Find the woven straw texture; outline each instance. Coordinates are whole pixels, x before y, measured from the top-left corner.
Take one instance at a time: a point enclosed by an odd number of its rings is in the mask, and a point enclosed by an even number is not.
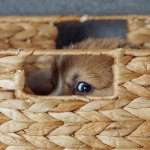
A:
[[[53,50],[29,50],[12,49],[8,50],[0,50],[0,150],[58,150],[107,150],[111,149],[118,150],[122,149],[145,150],[150,148],[150,50],[148,49],[134,50],[122,49],[95,51],[94,52],[88,51],[84,52],[79,50],[73,51],[63,50],[59,51]],[[111,56],[115,59],[115,63],[113,67],[114,79],[114,95],[110,97],[98,97],[60,96],[37,96],[24,93],[25,76],[23,68],[23,64],[27,56],[52,55],[70,55],[91,54],[96,55],[105,54]]]
[[[15,50],[13,51],[7,51],[7,56],[0,57],[0,88],[1,86],[0,97],[1,100],[0,105],[1,118],[0,123],[0,135],[1,147],[9,147],[6,149],[22,149],[26,147],[25,149],[65,149],[63,148],[72,149],[99,149],[126,148],[124,149],[133,148],[138,148],[142,147],[146,148],[150,147],[150,99],[150,55],[149,50],[142,50],[142,53],[137,50],[117,50],[106,52],[101,52],[110,55],[115,58],[116,62],[114,72],[115,80],[115,94],[113,98],[100,98],[96,99],[93,97],[89,98],[71,97],[43,97],[25,94],[23,91],[24,85],[24,72],[22,69],[22,64],[24,61],[26,56],[31,55],[49,54],[56,55],[55,51],[26,51]],[[67,55],[67,51],[61,51],[57,53]],[[4,54],[5,50],[0,52]],[[99,53],[95,53],[95,55],[99,55]]]
[[[150,46],[150,20],[149,18],[145,19],[131,18],[133,19],[129,19],[128,22],[128,32],[127,36],[128,40],[134,43],[141,44],[145,47],[149,48]]]
[[[58,36],[58,31],[57,27],[54,26],[52,22],[45,22],[37,23],[33,21],[20,21],[16,23],[15,22],[1,21],[0,19],[0,49],[18,48],[41,49],[55,49],[56,47],[56,40]],[[25,71],[26,69],[26,74],[34,71],[40,68],[38,67],[44,66],[42,63],[34,63],[37,62],[39,57],[33,56],[32,57],[28,57],[26,60],[26,66]],[[10,19],[10,21],[12,20],[14,19]],[[45,66],[46,68],[47,66],[47,65]]]
[[[31,48],[48,49],[55,48],[55,41],[57,37],[57,28],[51,24],[47,23],[42,23],[22,22],[16,23],[18,24],[11,22],[13,23],[5,22],[0,22],[0,49],[17,48]]]

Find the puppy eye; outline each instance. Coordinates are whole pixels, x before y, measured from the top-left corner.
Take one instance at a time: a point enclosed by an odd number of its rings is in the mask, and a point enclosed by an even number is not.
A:
[[[86,94],[90,92],[91,92],[92,88],[93,87],[89,84],[85,82],[81,81],[80,83],[79,81],[75,88],[75,92],[76,92],[82,95],[82,94]]]

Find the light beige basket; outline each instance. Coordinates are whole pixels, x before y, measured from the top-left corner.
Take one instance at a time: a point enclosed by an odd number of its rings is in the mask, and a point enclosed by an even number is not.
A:
[[[84,52],[79,50],[74,51],[62,50],[61,51],[39,49],[35,50],[31,49],[7,49],[7,46],[5,50],[0,50],[0,131],[0,149],[13,150],[63,150],[80,150],[125,149],[130,149],[134,150],[138,149],[143,150],[150,149],[150,49],[136,50],[120,49],[97,51],[88,51]],[[99,97],[61,96],[40,96],[28,94],[23,91],[24,87],[25,77],[22,65],[27,56],[52,55],[74,55],[89,54],[98,55],[102,53],[113,57],[115,61],[115,65],[113,66],[114,80],[114,95],[110,97]],[[149,16],[119,16],[91,17],[85,16],[81,17],[75,16],[62,17],[58,16],[56,17],[4,17],[0,18],[0,22],[12,24],[22,24],[22,22],[31,24],[41,24],[68,21],[80,21],[106,19],[119,19],[132,20],[136,18],[143,19],[147,19]],[[31,36],[22,41],[27,43],[30,38],[31,47],[32,43]],[[5,39],[9,44],[10,36]],[[12,37],[17,37],[17,31]]]

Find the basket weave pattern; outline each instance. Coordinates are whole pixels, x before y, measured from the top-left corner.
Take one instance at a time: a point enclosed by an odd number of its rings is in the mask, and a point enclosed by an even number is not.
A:
[[[106,98],[96,97],[88,97],[86,98],[73,96],[67,97],[52,97],[31,95],[24,92],[25,80],[25,74],[22,66],[26,58],[29,58],[27,63],[32,64],[31,60],[36,60],[39,55],[52,55],[61,54],[68,55],[73,54],[72,51],[65,51],[61,50],[61,52],[43,50],[55,48],[55,42],[58,33],[57,29],[53,24],[54,22],[79,21],[83,22],[90,20],[127,20],[129,33],[128,32],[127,38],[132,42],[137,42],[149,48],[149,22],[148,20],[149,16],[81,16],[50,16],[46,17],[0,17],[0,50],[0,65],[0,150],[36,150],[63,150],[91,150],[113,149],[118,150],[120,149],[145,150],[150,148],[150,63],[150,50],[117,50],[102,52],[115,58],[114,73],[115,92],[114,96]],[[19,48],[32,48],[43,49],[41,50],[16,50],[18,49],[7,50],[10,48]],[[28,71],[35,69],[35,67],[29,67]]]
[[[128,32],[127,36],[128,40],[134,43],[141,44],[143,44],[143,46],[149,48],[150,46],[150,20],[149,18],[145,19],[141,19],[136,18],[132,19],[129,19],[128,22]]]
[[[116,58],[115,66],[118,70],[114,70],[115,80],[117,88],[116,87],[117,96],[111,99],[105,99],[101,98],[95,99],[91,97],[83,99],[79,97],[45,97],[27,94],[23,92],[25,79],[24,72],[22,65],[26,57],[30,55],[35,55],[46,54],[57,55],[52,51],[15,50],[13,51],[1,51],[0,66],[0,125],[0,149],[17,150],[24,149],[28,150],[41,149],[49,149],[60,150],[64,149],[69,150],[84,149],[88,150],[93,149],[97,150],[104,149],[119,149],[123,148],[125,149],[134,148],[145,149],[150,147],[150,88],[150,50],[117,50],[104,52],[104,53],[112,56]],[[65,55],[66,55],[68,51],[64,51]]]
[[[0,49],[17,48],[31,48],[48,49],[55,48],[56,43],[55,41],[57,37],[57,28],[53,25],[49,23],[42,23],[24,22],[20,22],[16,24],[17,23],[10,22],[12,23],[4,22],[0,22]]]

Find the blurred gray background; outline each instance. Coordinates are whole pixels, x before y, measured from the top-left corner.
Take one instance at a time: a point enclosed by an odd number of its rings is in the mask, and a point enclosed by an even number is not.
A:
[[[64,15],[77,14],[81,15],[85,14],[92,15],[114,15],[137,14],[150,14],[150,0],[0,0],[0,16],[5,15],[3,16],[10,15]],[[59,37],[57,43],[57,47],[60,48],[69,44],[77,42],[90,37],[99,38],[110,38],[114,37],[119,38],[125,38],[126,34],[126,30],[127,30],[125,21],[97,21],[89,22],[91,21],[84,23],[79,23],[75,22],[58,24],[57,26],[58,26],[60,32]]]
[[[149,14],[150,12],[150,0],[0,0],[0,15],[39,15],[64,14],[84,14],[103,15],[126,14]]]

